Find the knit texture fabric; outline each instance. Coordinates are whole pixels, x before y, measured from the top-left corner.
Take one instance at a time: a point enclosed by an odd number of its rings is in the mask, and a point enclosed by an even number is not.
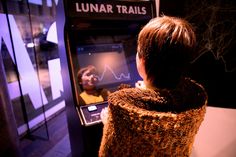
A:
[[[185,78],[178,86],[175,90],[156,90],[131,88],[123,89],[115,92],[110,95],[108,101],[109,104],[108,109],[108,117],[107,122],[104,126],[103,131],[103,135],[100,147],[99,154],[100,157],[132,157],[177,156],[181,157],[186,156],[190,156],[195,135],[196,135],[200,125],[204,118],[207,102],[207,95],[203,87],[194,81]]]

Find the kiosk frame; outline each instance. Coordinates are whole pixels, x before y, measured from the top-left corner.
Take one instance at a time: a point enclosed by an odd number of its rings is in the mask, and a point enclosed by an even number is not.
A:
[[[58,45],[60,57],[62,73],[64,92],[63,94],[65,98],[66,104],[66,110],[68,126],[72,155],[74,157],[86,156],[85,149],[86,151],[86,145],[84,142],[84,137],[85,135],[84,128],[87,127],[99,125],[102,127],[100,120],[96,121],[93,123],[85,123],[85,119],[82,114],[77,115],[79,110],[80,114],[84,108],[76,108],[78,101],[77,95],[79,91],[75,88],[76,84],[75,75],[73,71],[73,59],[71,55],[70,38],[70,34],[74,27],[77,27],[76,23],[81,20],[85,20],[96,21],[112,21],[116,20],[116,23],[127,21],[134,21],[137,23],[143,23],[147,22],[152,18],[159,15],[159,0],[135,0],[125,0],[107,1],[103,0],[91,1],[73,0],[69,1],[65,0],[63,1],[59,1],[57,8],[57,23],[58,41]],[[106,16],[108,15],[102,15],[98,13],[86,13],[78,14],[79,8],[78,3],[98,3],[117,5],[115,4],[121,5],[128,6],[133,4],[148,7],[148,15],[138,15],[126,14],[126,16],[117,14]],[[75,10],[77,6],[77,11]]]

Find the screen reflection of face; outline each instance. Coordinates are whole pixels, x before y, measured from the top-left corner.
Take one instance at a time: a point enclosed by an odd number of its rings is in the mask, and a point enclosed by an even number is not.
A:
[[[82,75],[82,85],[84,90],[91,90],[95,88],[96,88],[96,84],[98,83],[98,79],[96,75],[93,71],[89,70],[85,71]]]

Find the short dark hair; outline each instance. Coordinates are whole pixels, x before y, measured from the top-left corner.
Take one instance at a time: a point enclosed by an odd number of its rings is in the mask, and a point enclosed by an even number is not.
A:
[[[188,63],[190,63],[196,43],[196,37],[192,27],[188,22],[183,19],[175,17],[163,16],[161,17],[157,17],[149,21],[142,29],[139,34],[138,39],[138,56],[144,59],[145,63],[145,69],[147,76],[148,80],[153,84],[151,85],[161,88],[174,88],[180,80],[182,73],[186,67]]]
[[[82,77],[83,73],[87,71],[88,70],[96,74],[97,74],[97,72],[96,67],[92,65],[88,65],[88,66],[82,68],[78,71],[77,76],[79,84],[81,81],[82,83]]]

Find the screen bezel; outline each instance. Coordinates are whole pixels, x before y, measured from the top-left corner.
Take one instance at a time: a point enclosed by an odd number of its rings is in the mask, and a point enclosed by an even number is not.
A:
[[[132,87],[136,81],[141,79],[137,71],[136,66],[136,59],[135,61],[137,42],[137,34],[146,23],[148,21],[128,21],[130,22],[124,21],[125,22],[117,21],[101,21],[103,20],[95,21],[91,21],[85,20],[87,21],[81,21],[75,25],[71,27],[71,31],[68,32],[69,38],[68,44],[70,43],[69,47],[70,51],[69,55],[71,64],[71,70],[74,88],[75,97],[77,101],[77,105],[80,106],[78,99],[78,95],[82,90],[78,83],[77,74],[78,69],[80,69],[79,60],[78,62],[76,50],[78,46],[98,44],[118,44],[122,43],[124,47],[125,55],[128,69],[131,73],[132,77],[130,81],[125,82],[123,83],[130,84]],[[109,88],[111,92],[115,91],[120,83],[115,84],[107,86],[109,87],[103,86]],[[88,40],[88,37],[101,38],[101,40],[94,41]]]

